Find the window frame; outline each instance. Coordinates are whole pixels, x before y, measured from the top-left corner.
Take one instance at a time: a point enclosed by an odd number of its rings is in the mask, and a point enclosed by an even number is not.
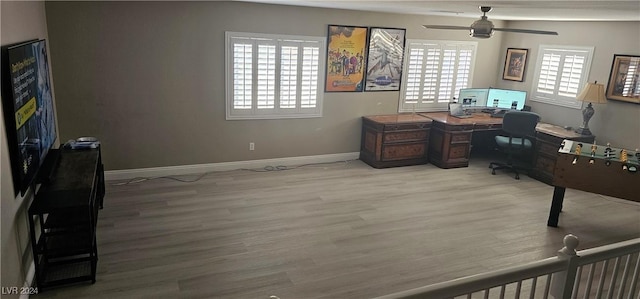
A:
[[[326,54],[326,37],[271,34],[225,31],[225,100],[226,120],[277,119],[304,118],[313,118],[322,117],[324,92],[323,88],[325,72]],[[252,45],[251,68],[251,107],[247,109],[234,109],[234,46],[241,40],[246,40]],[[259,73],[258,62],[258,49],[259,45],[275,45],[275,72],[274,77],[275,85],[274,108],[258,109],[258,77]],[[295,108],[280,108],[281,75],[281,69],[282,47],[293,46],[298,46],[295,83],[296,97]],[[317,66],[315,81],[311,80],[312,84],[307,86],[307,91],[315,86],[315,107],[309,108],[303,108],[303,77],[305,70],[305,66],[309,67],[309,64],[304,62],[304,51],[307,44],[313,48],[312,57],[317,57],[317,62],[312,60],[311,71]]]
[[[465,88],[469,88],[472,86],[473,74],[475,66],[478,47],[478,41],[429,40],[417,39],[407,39],[404,56],[402,80],[399,97],[398,108],[398,112],[416,112],[447,111],[449,103],[453,100],[453,97],[457,97],[460,89]],[[442,58],[445,54],[443,50],[448,48],[455,47],[456,53],[454,73],[453,73],[451,90],[448,91],[451,97],[446,99],[446,101],[435,98],[430,100],[422,98],[417,99],[418,103],[408,103],[406,99],[408,84],[411,83],[408,77],[412,75],[410,62],[412,62],[411,55],[412,50],[420,47],[412,46],[415,44],[422,44],[422,50],[430,46],[439,47],[440,51],[437,70],[434,72],[438,74],[435,89],[436,98],[441,91],[439,88],[442,81]],[[468,76],[462,79],[466,82],[464,86],[457,84],[460,58],[460,51],[466,48],[471,50],[470,60],[468,68]],[[423,57],[418,90],[419,96],[422,96],[425,89],[425,72],[428,59]],[[422,102],[424,101],[433,101],[431,102]]]
[[[590,46],[549,45],[541,44],[538,49],[537,60],[530,93],[530,100],[537,102],[581,110],[583,102],[576,100],[577,96],[587,84],[593,59],[594,47]],[[563,69],[560,68],[557,73],[558,78],[556,78],[554,83],[553,94],[544,93],[537,90],[540,83],[540,78],[544,61],[544,54],[555,54],[561,55],[559,66],[562,67],[562,62],[564,62],[567,56],[580,54],[584,53],[585,58],[578,82],[577,90],[575,96],[564,96],[558,94],[562,77]]]

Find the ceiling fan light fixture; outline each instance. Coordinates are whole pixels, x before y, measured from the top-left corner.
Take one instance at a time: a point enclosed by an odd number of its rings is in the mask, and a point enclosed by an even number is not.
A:
[[[472,27],[470,30],[470,36],[476,38],[489,38],[494,34],[494,30],[492,28],[490,31],[482,30],[483,31],[474,30]]]
[[[554,31],[548,31],[525,29],[503,28],[498,28],[494,27],[493,23],[487,18],[486,13],[490,11],[492,7],[484,6],[479,7],[483,13],[480,19],[472,23],[470,27],[461,26],[439,25],[422,25],[428,29],[436,29],[459,30],[470,30],[470,37],[485,39],[490,38],[497,31],[507,32],[526,33],[533,34],[554,35],[558,36],[558,33]]]

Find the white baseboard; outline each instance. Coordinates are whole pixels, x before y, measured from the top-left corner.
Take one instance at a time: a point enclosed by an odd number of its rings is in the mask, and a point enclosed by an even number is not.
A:
[[[124,180],[142,177],[156,177],[176,175],[198,174],[217,171],[224,171],[240,169],[261,169],[267,166],[289,166],[306,164],[334,162],[359,159],[359,152],[351,152],[349,153],[332,154],[322,155],[293,157],[269,159],[228,162],[175,166],[121,170],[105,171],[105,180]]]
[[[35,263],[32,261],[29,267],[25,280],[23,287],[27,289],[31,288],[29,287],[34,287],[33,285],[35,274]],[[30,292],[22,292],[19,298],[20,299],[27,299],[30,297],[28,293]]]

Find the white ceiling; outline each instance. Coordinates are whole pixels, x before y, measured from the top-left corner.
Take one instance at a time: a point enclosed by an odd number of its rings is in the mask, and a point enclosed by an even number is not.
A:
[[[465,17],[478,19],[482,14],[478,6],[489,6],[493,8],[487,15],[489,19],[504,20],[538,20],[561,21],[640,21],[640,0],[606,1],[584,1],[580,0],[558,1],[551,0],[537,1],[518,0],[504,1],[435,1],[425,0],[403,1],[353,0],[324,1],[308,0],[235,0],[238,1],[268,3],[290,5],[344,9],[409,14]]]

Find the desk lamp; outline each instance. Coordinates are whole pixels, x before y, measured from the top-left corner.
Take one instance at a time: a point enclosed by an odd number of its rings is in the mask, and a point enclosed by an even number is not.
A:
[[[578,101],[588,102],[588,106],[582,110],[583,120],[583,125],[579,128],[574,131],[582,135],[592,135],[592,134],[588,127],[588,123],[590,119],[594,114],[594,110],[591,103],[605,104],[607,102],[606,98],[603,84],[598,84],[596,80],[594,83],[587,83],[587,85],[582,91],[576,98]]]

